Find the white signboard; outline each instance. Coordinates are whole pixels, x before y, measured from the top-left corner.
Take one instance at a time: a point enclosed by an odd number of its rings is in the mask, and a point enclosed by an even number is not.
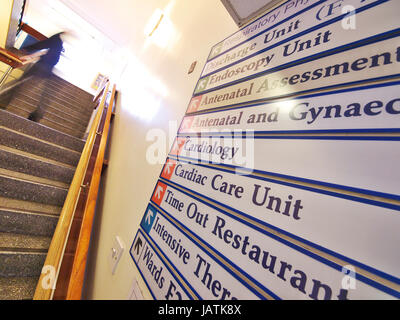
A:
[[[357,266],[368,266],[368,270],[376,269],[375,275],[388,274],[387,279],[392,280],[400,277],[400,252],[397,248],[400,241],[400,206],[369,201],[359,198],[345,196],[331,192],[322,193],[321,190],[301,187],[288,183],[263,179],[259,176],[253,175],[246,176],[237,174],[233,171],[168,159],[161,173],[161,177],[205,198],[234,212],[238,218],[257,225],[262,224],[271,230],[275,230],[301,242],[306,246],[310,246],[344,259],[349,263],[359,262]],[[381,247],[382,242],[386,244],[385,251]],[[378,230],[385,230],[385,232],[375,232]],[[370,243],[368,247],[364,245]]]
[[[217,133],[252,130],[256,133],[271,132],[283,132],[321,130],[346,130],[363,129],[371,131],[383,128],[387,133],[390,129],[400,131],[400,82],[386,84],[328,93],[323,93],[281,101],[234,108],[224,111],[209,112],[184,118],[179,131],[180,134],[191,133],[212,132]]]
[[[400,181],[400,171],[396,162],[391,159],[400,159],[400,137],[394,137],[326,137],[288,137],[249,136],[241,137],[203,137],[178,137],[175,141],[170,154],[180,158],[241,167],[284,176],[310,180],[317,183],[327,183],[346,187],[362,189],[374,192],[383,193],[387,196],[399,199]]]
[[[345,0],[336,3],[336,5],[326,17],[321,18],[321,14],[327,6],[325,2],[311,8],[299,15],[238,46],[224,54],[206,63],[200,79],[196,93],[216,87],[245,77],[272,69],[285,63],[290,62],[337,47],[349,44],[353,42],[398,28],[397,14],[400,10],[400,2],[393,0],[388,2],[376,1]],[[343,8],[351,8],[354,15],[343,15]],[[378,25],[369,22],[373,20],[380,21]],[[208,79],[204,79],[208,74],[212,74]]]
[[[400,231],[400,172],[398,165],[400,154],[400,29],[399,21],[400,0],[288,0],[216,45],[212,48],[140,225],[130,251],[131,256],[154,298],[166,300],[179,299],[312,299],[316,300],[377,299],[400,299]]]
[[[160,213],[151,206],[149,206],[143,218],[141,225],[142,227],[174,266],[180,273],[185,280],[187,284],[191,286],[200,299],[237,300],[251,299],[253,300],[260,298],[236,279],[219,264],[214,258],[210,257],[204,249],[200,249],[193,240],[189,238]]]
[[[289,19],[307,9],[317,4],[327,2],[324,0],[289,0],[284,3],[275,9],[269,12],[249,25],[243,28],[219,43],[212,47],[208,60],[210,60],[236,46],[242,42],[247,40],[264,31],[277,25],[283,21]],[[333,0],[326,3],[325,10],[335,7]],[[323,18],[327,15],[321,14],[321,18]]]
[[[398,27],[398,16],[397,12],[400,12],[400,2],[392,1],[362,12],[356,15],[354,19],[364,27],[359,29],[355,28],[343,32],[343,25],[341,20],[320,29],[315,30],[303,36],[284,43],[277,47],[274,47],[260,54],[223,69],[200,79],[195,91],[196,94],[218,88],[221,88],[253,76],[264,74],[271,72],[288,63],[292,65],[305,59],[311,57],[321,54],[325,55],[333,49],[337,50],[344,46],[357,41],[361,41],[377,34],[391,31]],[[374,19],[381,21],[378,25],[367,23]]]
[[[211,251],[221,256],[255,284],[269,294],[281,299],[313,299],[317,300],[344,299],[393,299],[400,294],[392,289],[365,279],[360,275],[353,275],[354,285],[351,290],[344,284],[347,280],[344,269],[332,262],[309,252],[301,247],[287,241],[274,234],[258,228],[251,227],[220,210],[218,210],[159,181],[152,198],[154,205],[158,206],[173,218],[177,224],[196,235],[204,245],[212,244]]]
[[[312,90],[335,87],[340,85],[360,83],[370,80],[395,78],[400,76],[400,38],[398,36],[349,50],[345,50],[337,54],[315,59],[311,61],[254,78],[231,86],[216,90],[193,97],[189,105],[187,113],[211,109],[231,105],[254,102],[267,98],[269,99],[307,92]]]
[[[149,242],[142,232],[138,230],[130,251],[130,254],[138,268],[154,299],[169,300],[187,300],[192,298],[179,282],[170,270],[164,263],[159,254]]]

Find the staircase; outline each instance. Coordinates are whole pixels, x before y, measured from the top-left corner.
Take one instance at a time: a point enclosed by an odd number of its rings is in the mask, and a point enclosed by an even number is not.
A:
[[[27,119],[40,99],[41,89],[35,81],[24,84],[24,90],[15,95],[12,101],[0,107],[0,299],[32,299],[50,243],[54,231],[85,142],[83,138],[93,110],[93,96],[54,75],[46,84],[45,91],[46,105],[44,117],[37,123]]]

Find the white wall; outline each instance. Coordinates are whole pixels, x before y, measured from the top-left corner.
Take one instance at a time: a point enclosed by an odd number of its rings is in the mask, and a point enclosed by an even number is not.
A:
[[[144,36],[130,45],[136,49],[133,54],[129,54],[129,61],[118,84],[121,93],[117,106],[117,113],[113,124],[110,149],[109,166],[104,175],[103,182],[102,199],[99,203],[94,227],[84,295],[84,299],[126,299],[136,277],[146,299],[151,298],[129,254],[129,250],[162,167],[162,163],[152,164],[146,159],[146,153],[153,142],[146,140],[146,134],[153,132],[164,132],[167,139],[173,139],[177,128],[172,124],[173,131],[170,135],[170,121],[178,121],[175,126],[179,125],[212,45],[220,41],[238,29],[220,1],[211,0],[193,1],[177,1],[158,1],[159,8],[166,11],[166,19],[156,32],[163,32],[165,28],[172,31],[167,46],[162,48],[148,41]],[[108,260],[113,240],[118,234],[125,243],[125,251],[114,275],[110,271]],[[197,60],[196,70],[190,75],[186,74],[192,62]],[[160,158],[164,161],[166,155],[161,154]],[[163,152],[168,152],[169,144]],[[145,26],[137,25],[139,30]]]
[[[6,43],[9,28],[9,24],[11,16],[13,1],[11,0],[2,0],[0,3],[0,47],[4,48]],[[14,70],[8,78],[7,82],[14,80],[19,77],[23,73],[19,70]],[[0,62],[0,79],[7,70],[9,66],[7,64]]]

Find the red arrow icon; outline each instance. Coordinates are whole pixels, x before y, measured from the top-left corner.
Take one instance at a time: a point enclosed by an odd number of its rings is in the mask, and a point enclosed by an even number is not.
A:
[[[168,159],[164,166],[161,176],[166,179],[170,180],[173,173],[176,165],[177,163],[176,161],[169,159]]]
[[[200,105],[202,99],[202,95],[192,98],[188,107],[187,112],[188,113],[196,112],[198,109]]]
[[[178,156],[181,151],[182,148],[185,142],[185,138],[181,138],[177,137],[171,150],[170,154]]]
[[[185,132],[190,131],[189,129],[191,128],[194,118],[195,117],[185,117],[183,121],[182,122],[181,126],[179,130],[179,132]]]
[[[156,203],[159,207],[162,201],[167,188],[167,186],[163,183],[162,182],[158,182],[153,194],[152,199],[152,201]]]

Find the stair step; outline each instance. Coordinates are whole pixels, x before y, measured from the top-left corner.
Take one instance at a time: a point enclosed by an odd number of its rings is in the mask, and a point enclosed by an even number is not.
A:
[[[71,132],[74,136],[78,135],[82,135],[86,130],[86,126],[78,125],[80,124],[75,124],[69,120],[58,116],[50,112],[45,109],[43,117],[41,120],[46,121],[51,124],[49,126],[57,127],[61,127],[68,134],[67,132]],[[29,107],[21,107],[20,105],[16,106],[14,102],[6,108],[6,110],[19,116],[26,118],[37,108],[33,106]]]
[[[74,168],[56,164],[41,160],[29,157],[25,155],[19,154],[17,149],[5,148],[0,145],[0,168],[18,172],[52,180],[63,182],[68,184],[71,183],[75,170]]]
[[[85,142],[82,140],[77,138],[47,127],[14,114],[4,110],[0,110],[0,125],[18,132],[61,146],[78,152],[82,152]]]
[[[66,108],[57,108],[53,106],[45,106],[44,108],[45,112],[57,117],[53,119],[64,121],[62,120],[68,120],[72,125],[73,128],[77,125],[81,126],[85,129],[87,125],[88,121],[87,117],[84,117],[82,113],[75,111],[69,110],[71,109],[66,110]],[[37,107],[37,106],[19,98],[15,98],[9,105],[20,108],[29,112],[34,111]]]
[[[52,214],[48,214],[31,211],[26,211],[15,209],[11,209],[0,207],[0,232],[10,232],[20,234],[27,234],[45,236],[51,237],[53,234],[57,224],[59,216]]]
[[[45,82],[35,81],[24,83],[11,102],[7,102],[4,110],[0,110],[0,300],[9,299],[32,299],[47,253],[57,223],[85,143],[82,139],[93,112],[93,95],[55,76]],[[44,117],[37,123],[26,119],[31,112],[35,110],[42,96],[42,88],[44,88]]]
[[[0,269],[0,277],[31,277],[40,275],[47,253],[51,241],[50,237],[28,235],[7,233],[0,233],[0,265],[2,266]]]
[[[24,277],[4,278],[0,278],[0,300],[30,300],[33,298],[37,283],[39,279],[39,275],[34,277]]]
[[[72,104],[67,102],[63,100],[53,98],[45,93],[45,98],[42,102],[45,107],[49,106],[57,109],[62,110],[65,112],[71,111],[80,114],[84,118],[90,117],[92,109],[90,106],[83,106],[80,104]],[[38,105],[41,98],[40,94],[36,94],[32,92],[28,91],[20,91],[15,94],[14,98],[17,98],[30,104],[36,106]]]
[[[3,268],[0,268],[0,277],[24,277],[35,276],[40,275],[46,256],[46,251],[40,252],[30,252],[8,251],[0,251],[0,264]]]
[[[39,100],[43,94],[49,101],[56,102],[72,109],[83,110],[81,111],[86,112],[91,102],[85,99],[82,99],[71,94],[69,94],[55,88],[50,84],[46,84],[44,88],[40,86],[35,86],[33,83],[28,85],[24,85],[24,89],[20,92],[25,92],[27,95]]]
[[[83,97],[78,94],[75,92],[71,92],[62,88],[55,86],[51,81],[47,81],[46,83],[46,87],[45,88],[47,93],[51,96],[61,100],[69,100],[67,101],[73,104],[83,104],[86,106],[91,100],[87,97]],[[41,95],[42,91],[42,88],[41,88],[33,83],[34,84],[30,84],[27,87],[28,90],[36,93],[37,94]]]
[[[0,175],[2,175],[10,177],[17,179],[25,180],[31,182],[47,185],[62,188],[68,189],[70,184],[70,183],[63,182],[50,179],[36,176],[16,171],[0,168]]]
[[[54,75],[49,78],[49,79],[55,84],[64,88],[69,89],[67,90],[72,90],[77,94],[81,96],[88,97],[88,99],[93,99],[93,94],[90,93],[84,90],[77,86],[76,86],[69,82],[55,75]]]
[[[56,216],[60,215],[62,208],[61,206],[57,206],[46,204],[22,200],[3,197],[0,196],[0,206],[3,210],[28,212],[42,214],[52,215]]]
[[[2,173],[0,175],[0,196],[10,198],[53,205],[56,206],[62,206],[64,202],[67,195],[68,189],[58,186],[47,184],[24,179],[6,174]]]
[[[16,93],[16,95],[20,95],[26,97],[39,101],[41,98],[43,92],[44,100],[45,102],[55,106],[60,106],[74,110],[83,113],[87,113],[90,106],[90,102],[88,101],[77,100],[69,101],[72,99],[59,98],[53,94],[53,90],[48,86],[42,87],[41,85],[33,83],[34,84],[25,82],[22,86]],[[30,87],[34,85],[36,87]]]
[[[63,125],[48,119],[44,118],[43,118],[38,122],[44,125],[52,128],[59,131],[73,136],[79,139],[82,139],[85,135],[85,131],[77,130],[72,129],[67,127]]]
[[[47,252],[50,245],[51,237],[43,236],[32,235],[18,234],[6,232],[0,232],[0,251],[5,252],[33,252],[38,253]]]
[[[0,144],[8,147],[16,149],[50,159],[64,163],[69,165],[76,166],[79,161],[80,157],[80,153],[76,151],[60,146],[58,146],[47,141],[44,141],[40,139],[31,137],[25,134],[12,130],[8,128],[0,127]]]

